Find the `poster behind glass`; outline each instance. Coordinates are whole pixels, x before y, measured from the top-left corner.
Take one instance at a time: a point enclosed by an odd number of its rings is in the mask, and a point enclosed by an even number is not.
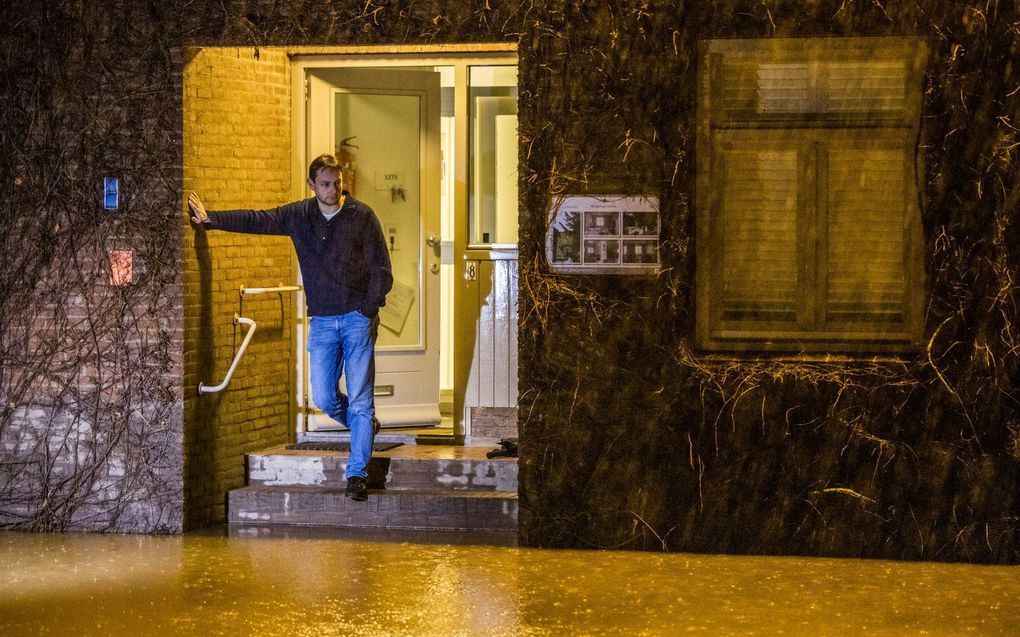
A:
[[[550,215],[550,223],[546,241],[547,258],[553,272],[570,273],[649,274],[659,270],[659,226],[658,198],[642,196],[588,196],[572,195],[555,200]]]

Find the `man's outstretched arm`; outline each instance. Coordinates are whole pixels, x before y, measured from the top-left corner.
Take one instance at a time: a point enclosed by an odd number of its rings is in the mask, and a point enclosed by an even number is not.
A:
[[[191,192],[188,197],[188,204],[192,214],[191,220],[205,228],[241,233],[275,235],[290,235],[290,215],[300,209],[301,201],[276,208],[256,211],[248,209],[210,212],[206,210],[197,193]]]

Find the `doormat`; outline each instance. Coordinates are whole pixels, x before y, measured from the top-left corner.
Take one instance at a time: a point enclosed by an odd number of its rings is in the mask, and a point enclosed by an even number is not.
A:
[[[291,450],[332,451],[338,451],[345,452],[350,451],[350,443],[346,441],[336,442],[318,442],[312,441],[287,445],[286,449]],[[379,443],[374,443],[372,447],[373,452],[386,451],[405,444],[398,442],[381,442]]]

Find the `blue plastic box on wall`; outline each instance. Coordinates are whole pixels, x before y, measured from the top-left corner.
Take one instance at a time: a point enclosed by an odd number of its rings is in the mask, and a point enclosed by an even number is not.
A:
[[[116,210],[119,206],[119,180],[115,177],[104,177],[104,209],[109,210]]]

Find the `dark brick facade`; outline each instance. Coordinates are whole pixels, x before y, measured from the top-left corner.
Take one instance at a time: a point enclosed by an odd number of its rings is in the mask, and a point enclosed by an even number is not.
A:
[[[806,3],[789,0],[570,2],[131,2],[111,12],[81,3],[12,1],[0,8],[0,205],[4,262],[0,270],[0,345],[3,354],[0,509],[5,524],[32,528],[91,528],[171,532],[221,516],[222,492],[238,481],[242,450],[285,435],[276,423],[254,433],[241,428],[285,414],[284,404],[250,405],[263,392],[239,376],[238,395],[202,403],[191,397],[195,381],[218,375],[235,341],[229,288],[248,273],[213,274],[220,259],[246,258],[265,243],[193,245],[180,197],[188,186],[184,79],[189,47],[241,47],[237,60],[256,68],[262,48],[291,45],[353,45],[518,42],[520,59],[521,214],[520,337],[521,541],[529,545],[837,555],[1000,562],[1020,562],[1020,418],[1017,404],[1020,351],[1016,337],[1020,191],[1015,168],[1020,77],[1017,9],[1013,3],[915,1]],[[925,157],[922,212],[927,280],[923,352],[895,360],[793,361],[775,357],[709,358],[693,349],[696,53],[699,38],[906,35],[922,36],[932,50],[924,79],[920,147]],[[552,193],[656,193],[662,201],[662,275],[648,278],[550,276],[540,256]],[[135,248],[140,277],[133,286],[110,288],[103,269],[110,246]],[[115,216],[97,211],[98,185],[105,174],[121,175],[125,207]],[[268,301],[252,311],[278,329],[272,340],[288,341],[289,315]],[[254,353],[282,366],[285,353],[266,339]],[[280,372],[265,379],[274,395],[291,381]]]
[[[1020,30],[1016,3],[945,2],[749,2],[535,3],[521,47],[521,145],[525,149],[522,188],[520,335],[521,540],[532,545],[751,553],[782,553],[1000,562],[1020,562],[1020,426],[1017,274],[1020,266],[1020,186],[1015,168],[1020,110]],[[712,355],[695,349],[697,224],[697,164],[698,44],[703,39],[918,35],[931,51],[924,71],[918,156],[922,161],[921,216],[926,277],[923,335],[914,353],[881,360],[748,354]],[[541,262],[543,218],[551,192],[656,194],[661,200],[663,270],[658,277],[548,277]]]

